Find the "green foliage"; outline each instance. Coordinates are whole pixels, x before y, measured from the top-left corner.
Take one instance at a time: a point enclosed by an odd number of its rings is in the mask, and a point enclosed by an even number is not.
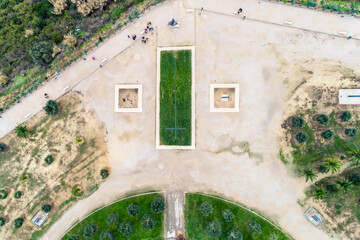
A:
[[[122,13],[127,9],[123,6],[119,6],[117,7],[109,14],[109,18],[112,19],[117,19],[119,18],[121,13]]]
[[[109,215],[106,221],[106,223],[107,223],[109,227],[113,227],[117,226],[118,222],[119,222],[118,217],[116,214],[113,213],[109,214]]]
[[[349,179],[353,185],[354,184],[356,186],[360,186],[360,174],[354,173],[353,173],[349,175]]]
[[[16,218],[14,221],[14,225],[15,229],[17,229],[21,227],[23,225],[24,219],[20,217],[21,218]]]
[[[207,235],[212,238],[219,238],[222,234],[222,229],[220,223],[217,221],[214,221],[210,222],[207,226]]]
[[[337,181],[340,186],[340,187],[344,192],[348,192],[352,191],[352,187],[353,187],[352,183],[347,179],[338,179]]]
[[[250,230],[253,234],[254,233],[258,234],[262,232],[261,227],[261,225],[255,221],[252,221],[249,225]]]
[[[2,143],[0,143],[0,153],[4,152],[6,149],[6,145]]]
[[[150,214],[145,214],[141,219],[141,223],[144,228],[144,229],[149,230],[153,230],[155,226],[156,222],[155,218]]]
[[[212,213],[212,205],[207,202],[203,202],[200,206],[200,212],[203,216],[207,217],[208,216]]]
[[[323,125],[327,125],[329,122],[329,117],[327,115],[323,114],[319,114],[316,119],[319,123]]]
[[[302,132],[298,132],[300,133],[296,134],[295,139],[296,139],[298,143],[302,144],[306,142],[308,139],[308,135]]]
[[[344,122],[345,122],[349,121],[352,117],[352,116],[351,112],[347,111],[345,111],[340,115],[340,119]]]
[[[226,209],[222,211],[222,216],[224,219],[224,221],[228,223],[228,222],[232,221],[233,217],[234,219],[234,214],[228,209]]]
[[[325,158],[325,162],[323,164],[326,168],[327,169],[326,172],[327,172],[331,171],[333,175],[334,173],[335,172],[340,171],[340,169],[342,164],[341,160],[338,157],[332,156]]]
[[[82,195],[82,191],[80,187],[77,185],[75,185],[72,189],[72,193],[74,196],[78,196]]]
[[[1,189],[0,192],[0,199],[6,199],[8,195],[8,193],[5,189]]]
[[[6,221],[5,220],[3,217],[0,217],[0,227],[4,225]]]
[[[127,208],[127,213],[132,217],[134,217],[140,213],[140,209],[139,206],[133,203],[131,203]]]
[[[58,44],[59,43],[63,40],[63,38],[60,32],[59,31],[55,31],[57,32],[53,32],[51,35],[51,39],[55,42],[54,43]]]
[[[358,129],[352,128],[346,128],[345,130],[345,134],[348,136],[353,137],[357,136],[358,131],[356,130]]]
[[[95,233],[97,229],[95,225],[89,223],[89,224],[86,225],[84,229],[83,236],[83,237],[87,238],[91,238]]]
[[[164,211],[165,207],[165,202],[163,198],[159,197],[157,197],[151,204],[151,211],[154,213],[162,213],[160,212]]]
[[[316,7],[317,6],[317,2],[309,1],[306,3],[306,6],[311,7]]]
[[[360,151],[359,147],[355,144],[354,144],[348,148],[347,151],[348,153],[352,155],[350,159],[348,160],[353,161],[354,166],[358,166],[360,161]]]
[[[102,178],[102,179],[106,179],[109,175],[109,171],[106,169],[101,169],[100,174]]]
[[[42,42],[36,43],[30,50],[30,54],[35,64],[43,66],[46,66],[50,64],[53,58],[52,56],[53,52],[53,47],[51,43],[42,41],[44,42]]]
[[[325,166],[322,164],[320,164],[317,169],[318,172],[321,173],[326,173],[327,171],[326,166]]]
[[[293,117],[292,120],[292,127],[296,128],[300,128],[304,127],[305,123],[305,120],[301,117]]]
[[[333,138],[334,134],[334,132],[330,130],[325,130],[327,131],[323,131],[321,134],[321,138],[322,137],[327,140],[329,140]]]
[[[80,240],[78,237],[73,235],[74,236],[70,236],[67,240]]]
[[[228,235],[227,239],[230,240],[241,240],[243,239],[243,235],[236,229],[231,229],[228,233]]]
[[[302,176],[305,176],[306,180],[306,182],[309,180],[313,181],[314,180],[318,177],[317,176],[312,169],[306,168],[308,169],[303,169],[302,172]]]
[[[128,236],[132,235],[133,231],[134,228],[132,223],[127,221],[128,222],[122,222],[119,227],[118,231],[125,237],[130,237]]]
[[[51,155],[49,155],[43,160],[47,163],[46,164],[50,165],[54,160],[53,156]]]
[[[41,207],[41,209],[42,211],[46,213],[50,212],[52,208],[52,206],[48,204],[44,205]]]
[[[332,193],[336,193],[338,192],[338,188],[337,184],[329,184],[325,186],[327,187],[326,188],[327,192]]]
[[[113,232],[109,230],[106,230],[102,232],[100,236],[100,240],[115,240],[115,238]]]
[[[22,138],[26,138],[29,132],[28,127],[27,129],[27,124],[22,125],[20,124],[16,126],[15,131],[15,132],[17,136]]]
[[[315,186],[313,192],[311,196],[315,198],[316,199],[323,199],[325,196],[325,190],[323,188]]]
[[[14,198],[18,199],[22,197],[23,193],[20,191],[16,191],[14,195]]]
[[[48,100],[46,104],[44,108],[43,108],[45,111],[47,115],[54,115],[58,113],[59,109],[58,103],[52,100]]]

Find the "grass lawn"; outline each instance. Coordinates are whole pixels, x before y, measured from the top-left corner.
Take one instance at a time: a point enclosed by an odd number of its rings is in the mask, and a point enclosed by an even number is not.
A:
[[[153,193],[155,194],[150,194],[131,198],[121,201],[117,202],[98,211],[92,214],[88,217],[79,223],[61,239],[66,240],[71,236],[76,236],[80,239],[93,239],[99,240],[102,232],[106,230],[110,230],[113,232],[115,239],[127,239],[158,240],[163,240],[163,228],[164,214],[162,213],[156,214],[151,212],[150,206],[153,200],[158,197],[163,195]],[[151,214],[156,220],[155,228],[152,230],[145,230],[141,223],[141,218],[147,213]],[[120,223],[124,222],[128,221],[133,224],[134,228],[132,235],[128,237],[124,237],[118,230]],[[96,225],[97,229],[95,235],[92,236],[92,238],[83,238],[84,227],[89,223]],[[138,205],[140,209],[140,213],[134,217],[131,217],[127,212],[127,207],[132,203]],[[113,213],[117,215],[119,220],[118,225],[111,227],[109,227],[106,221],[110,213]]]
[[[281,240],[290,239],[281,231],[268,222],[252,213],[251,212],[236,205],[216,198],[194,194],[186,194],[185,215],[186,233],[188,239],[195,240],[201,240],[212,239],[207,234],[207,226],[209,222],[216,220],[220,223],[222,231],[221,235],[218,239],[228,240],[228,232],[232,229],[237,229],[243,236],[243,240],[260,239],[277,239]],[[206,201],[212,205],[212,213],[205,218],[200,211],[200,205]],[[222,210],[229,209],[234,214],[234,218],[229,222],[227,223],[222,216]],[[254,221],[261,225],[261,233],[252,233],[249,228],[249,224]]]
[[[183,50],[179,51],[161,51],[160,70],[160,145],[174,145],[187,146],[191,145],[191,136],[192,131],[191,126],[192,112],[192,108],[191,104],[192,100],[192,92],[191,94],[192,87],[191,50]],[[177,87],[176,96],[176,120],[175,117],[175,56],[176,58],[176,89]],[[186,128],[183,130],[177,130],[177,138],[175,138],[175,130],[169,130],[165,128],[175,128],[175,119],[177,128]]]

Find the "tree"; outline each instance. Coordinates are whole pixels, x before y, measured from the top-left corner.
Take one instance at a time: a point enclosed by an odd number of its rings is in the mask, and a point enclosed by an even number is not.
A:
[[[140,209],[139,206],[133,203],[132,203],[127,207],[127,211],[128,213],[131,217],[135,217],[138,214],[140,213]]]
[[[5,218],[1,217],[0,218],[0,227],[3,226],[6,222]]]
[[[319,114],[316,119],[319,123],[323,125],[327,125],[329,121],[329,117],[327,115],[323,114]]]
[[[109,215],[106,221],[109,227],[113,227],[117,226],[118,222],[118,216],[116,214],[112,213],[110,214]]]
[[[61,42],[63,38],[60,32],[59,31],[55,31],[57,32],[53,32],[51,35],[51,38],[54,42],[55,43],[57,44]]]
[[[122,222],[119,227],[118,231],[125,237],[129,237],[133,232],[133,225],[132,223],[127,221],[128,222]]]
[[[312,195],[310,196],[312,196],[316,199],[323,199],[325,196],[325,190],[323,188],[315,186],[314,189],[314,191]]]
[[[161,213],[165,208],[165,202],[163,198],[159,197],[158,197],[152,201],[151,206],[151,211],[154,213]]]
[[[348,160],[353,161],[354,166],[358,166],[359,165],[360,157],[360,152],[359,147],[355,144],[353,144],[353,147],[350,146],[347,151],[348,153],[352,155],[350,159]]]
[[[53,48],[51,43],[47,42],[38,42],[40,43],[36,43],[30,50],[30,54],[35,64],[43,66],[46,66],[51,63],[52,59]]]
[[[306,180],[306,182],[309,180],[311,180],[311,182],[317,178],[317,176],[312,169],[306,168],[308,169],[303,169],[302,171],[302,175],[300,176],[305,176]]]
[[[207,202],[203,202],[200,206],[200,212],[203,216],[207,217],[208,216],[212,213],[212,205]]]
[[[115,239],[114,236],[113,232],[109,230],[106,230],[102,232],[100,236],[100,240],[113,240]]]
[[[71,235],[73,236],[71,236],[66,240],[80,240],[77,236]]]
[[[145,214],[141,219],[141,223],[143,227],[147,230],[153,230],[155,226],[156,222],[155,218],[150,214]]]
[[[20,218],[16,218],[14,221],[14,225],[15,229],[16,229],[20,228],[23,224],[24,220],[21,216]]]
[[[45,111],[47,115],[54,115],[58,113],[59,109],[58,103],[56,101],[50,100],[46,102],[46,104],[44,108],[43,108]]]
[[[352,116],[351,112],[347,111],[345,111],[340,115],[340,119],[344,122],[346,122],[350,120]]]
[[[323,131],[321,134],[321,138],[322,136],[325,140],[329,140],[333,138],[334,134],[334,132],[328,129],[329,130]]]
[[[17,191],[16,193],[15,191],[14,198],[18,199],[22,197],[21,196],[24,194],[20,191]]]
[[[292,120],[292,127],[296,128],[300,128],[304,127],[305,123],[305,120],[301,117],[293,117]]]
[[[228,235],[227,239],[230,240],[241,240],[243,239],[243,235],[236,229],[231,229],[228,233]]]
[[[46,204],[42,206],[41,209],[43,212],[47,213],[51,211],[52,207],[51,205],[47,204]]]
[[[344,131],[347,136],[353,137],[357,136],[358,131],[356,130],[358,129],[352,128],[346,128],[345,131]]]
[[[306,142],[308,138],[308,135],[302,132],[300,132],[295,136],[295,140],[296,139],[298,143],[302,144]]]
[[[340,170],[342,163],[339,157],[331,156],[325,158],[325,162],[323,164],[326,168],[328,173],[330,170],[332,173],[333,174],[338,171]]]
[[[106,179],[109,175],[109,171],[106,169],[101,169],[100,174],[102,178],[102,179]]]
[[[352,190],[353,185],[352,184],[348,179],[340,179],[340,177],[337,181],[340,186],[341,189],[345,192],[351,192]]]
[[[53,156],[51,155],[49,155],[43,160],[47,163],[46,164],[50,165],[54,160]]]
[[[6,149],[6,145],[2,143],[0,143],[0,153],[4,152]]]
[[[95,225],[91,224],[87,224],[84,229],[83,236],[86,238],[91,238],[95,233],[97,229]]]
[[[261,233],[262,229],[261,231],[261,225],[256,222],[257,221],[252,221],[249,225],[250,230],[252,233],[256,233],[257,234]]]
[[[217,221],[214,221],[210,222],[207,226],[207,235],[212,238],[219,238],[222,234],[222,229],[220,223]]]
[[[6,199],[8,195],[8,193],[5,189],[1,189],[0,192],[0,199]]]
[[[226,209],[222,211],[222,216],[227,223],[231,221],[232,221],[233,217],[234,219],[234,214],[228,209]]]
[[[16,126],[15,131],[15,132],[17,136],[22,138],[26,138],[28,133],[29,133],[29,131],[27,127],[27,124],[22,125],[20,124]]]

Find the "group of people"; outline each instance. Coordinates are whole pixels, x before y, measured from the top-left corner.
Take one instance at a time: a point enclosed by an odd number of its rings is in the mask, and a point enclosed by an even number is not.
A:
[[[147,25],[145,29],[144,27],[144,31],[143,33],[147,34],[149,32],[155,29],[152,26],[151,22],[147,22]],[[136,34],[131,35],[133,36],[128,35],[128,38],[130,38],[135,41],[137,37]],[[146,38],[143,36],[142,35],[141,41],[144,43],[146,43],[148,40],[148,38]]]

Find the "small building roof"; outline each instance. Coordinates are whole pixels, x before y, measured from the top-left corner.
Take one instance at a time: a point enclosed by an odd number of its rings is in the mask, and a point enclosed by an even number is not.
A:
[[[47,219],[48,217],[48,215],[42,211],[38,211],[32,219],[32,222],[39,227],[41,227]]]
[[[306,212],[305,215],[308,219],[311,222],[316,226],[324,219],[323,216],[314,208],[313,207],[309,208]]]

